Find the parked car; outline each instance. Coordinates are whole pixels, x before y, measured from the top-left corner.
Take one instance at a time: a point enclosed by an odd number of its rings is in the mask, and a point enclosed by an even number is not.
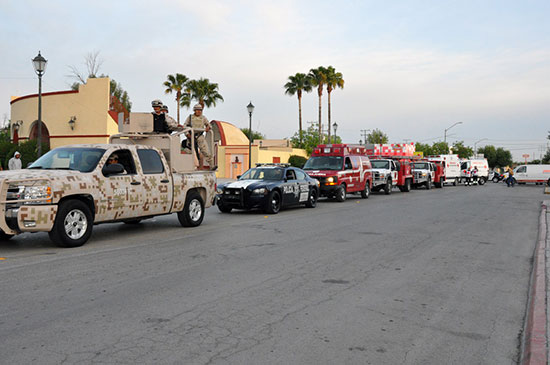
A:
[[[258,208],[272,214],[277,214],[283,207],[302,205],[311,208],[315,208],[319,194],[319,181],[309,176],[301,169],[284,164],[261,164],[247,171],[236,181],[218,185],[217,190],[217,206],[222,213],[229,213],[234,209],[243,209],[247,210]]]

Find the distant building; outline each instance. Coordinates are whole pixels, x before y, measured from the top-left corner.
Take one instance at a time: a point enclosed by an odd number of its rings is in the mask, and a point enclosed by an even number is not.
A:
[[[69,144],[90,143],[107,143],[110,135],[118,133],[118,113],[122,112],[124,117],[128,118],[128,113],[116,98],[110,96],[110,78],[91,78],[77,90],[47,92],[42,94],[42,143],[53,148]],[[14,142],[31,139],[38,139],[38,94],[24,96],[12,97],[11,104],[11,135]]]

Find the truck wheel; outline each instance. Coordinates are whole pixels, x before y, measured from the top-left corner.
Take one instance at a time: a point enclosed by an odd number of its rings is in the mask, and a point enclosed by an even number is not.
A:
[[[425,184],[427,190],[430,190],[431,188],[431,179],[430,176]]]
[[[0,242],[4,242],[9,240],[15,235],[7,234],[0,230]]]
[[[384,192],[386,195],[390,195],[392,191],[392,180],[390,179],[388,179],[385,186],[384,187]]]
[[[478,183],[480,186],[484,185],[486,181],[485,180],[482,176],[478,181]]]
[[[305,203],[306,207],[311,208],[315,208],[316,206],[317,201],[318,197],[317,191],[314,187],[311,191],[307,202]]]
[[[361,197],[364,199],[368,199],[370,195],[370,190],[369,181],[367,181],[365,185],[365,189],[362,191],[361,192]]]
[[[267,204],[265,209],[267,213],[273,214],[277,214],[280,211],[281,207],[281,196],[278,191],[273,190],[268,196],[267,203]]]
[[[342,202],[346,200],[346,196],[347,194],[345,185],[340,185],[340,186],[337,191],[335,197],[338,202]]]
[[[92,234],[93,220],[90,208],[84,202],[77,200],[68,200],[61,203],[58,210],[53,227],[49,234],[51,240],[60,247],[79,247],[86,243]]]
[[[550,179],[548,179],[547,184],[547,186],[550,186]]]
[[[200,225],[203,221],[205,212],[203,199],[197,191],[192,191],[187,194],[185,205],[183,210],[177,213],[180,224],[184,227],[195,227]]]
[[[405,186],[404,184],[403,189],[402,191],[405,192],[409,192],[411,189],[411,181],[410,179],[406,179],[405,182]]]
[[[457,181],[456,177],[453,181],[452,185],[455,186],[457,186]]]

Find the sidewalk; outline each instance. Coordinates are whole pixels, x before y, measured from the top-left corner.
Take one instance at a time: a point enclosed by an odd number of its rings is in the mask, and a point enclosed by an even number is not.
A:
[[[548,230],[550,219],[550,201],[546,200],[542,204],[539,222],[539,228],[538,237],[533,260],[533,269],[530,284],[526,324],[521,346],[521,358],[520,363],[533,365],[548,364],[548,336],[550,305],[550,301],[546,299],[550,297],[550,238]]]

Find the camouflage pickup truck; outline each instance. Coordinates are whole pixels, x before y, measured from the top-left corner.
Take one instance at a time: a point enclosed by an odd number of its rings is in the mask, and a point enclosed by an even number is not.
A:
[[[30,165],[28,169],[0,172],[0,239],[6,240],[17,234],[25,232],[48,232],[51,240],[61,247],[75,247],[83,245],[91,236],[93,224],[112,222],[138,223],[143,219],[176,212],[181,226],[199,226],[204,218],[205,208],[211,206],[215,197],[216,179],[214,171],[198,171],[191,155],[187,156],[179,150],[179,137],[167,135],[151,135],[121,134],[111,137],[110,144],[71,145],[53,149]]]

